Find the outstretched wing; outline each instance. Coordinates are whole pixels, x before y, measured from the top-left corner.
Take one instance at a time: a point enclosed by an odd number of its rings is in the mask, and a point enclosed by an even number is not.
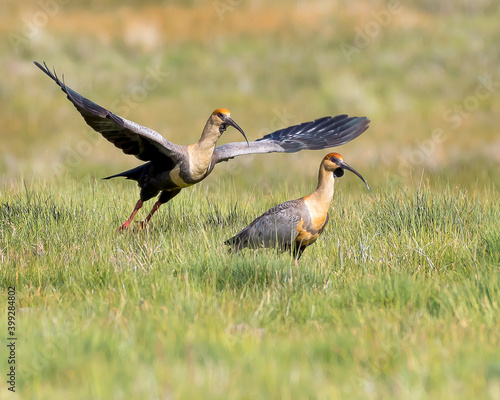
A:
[[[228,160],[241,155],[259,153],[282,152],[292,153],[305,149],[316,150],[339,146],[348,142],[354,139],[360,135],[368,128],[369,120],[365,117],[349,117],[346,115],[339,115],[334,117],[325,117],[312,121],[292,126],[276,131],[261,138],[255,141],[250,142],[249,146],[244,142],[237,142],[225,144],[215,148],[214,154],[212,160],[212,167],[217,163]]]
[[[131,154],[143,161],[159,161],[167,157],[177,163],[183,151],[183,147],[175,144],[168,141],[155,131],[123,118],[113,113],[84,97],[65,85],[65,83],[58,78],[55,72],[51,72],[46,65],[42,66],[37,62],[33,63],[57,83],[83,117],[88,125],[121,150],[126,154]]]

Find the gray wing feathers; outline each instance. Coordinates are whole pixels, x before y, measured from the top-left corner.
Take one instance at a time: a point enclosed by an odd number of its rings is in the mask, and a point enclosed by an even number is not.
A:
[[[253,248],[264,247],[281,247],[290,248],[293,244],[298,233],[296,229],[301,219],[300,214],[300,205],[297,200],[293,200],[278,205],[270,209],[256,219],[240,232],[225,243],[239,249],[247,247]]]
[[[261,138],[255,141],[250,142],[250,146],[243,142],[237,143],[230,143],[216,147],[214,153],[213,164],[227,160],[245,154],[260,153],[281,152],[293,153],[304,149],[317,150],[339,146],[348,142],[360,135],[368,128],[369,120],[365,117],[349,117],[346,115],[340,115],[333,117],[325,117],[312,121],[292,126],[276,131]]]
[[[249,145],[245,142],[235,142],[222,145],[215,148],[213,156],[213,164],[228,160],[240,155],[251,154],[278,152],[283,152],[285,151],[278,141],[251,141]]]
[[[131,154],[144,161],[154,161],[166,157],[178,162],[179,155],[182,151],[182,146],[177,145],[168,141],[155,131],[123,118],[115,114],[86,98],[65,85],[65,83],[58,78],[55,72],[51,72],[46,65],[42,66],[38,62],[34,62],[39,68],[59,85],[62,90],[84,118],[86,123],[121,150],[126,154]]]

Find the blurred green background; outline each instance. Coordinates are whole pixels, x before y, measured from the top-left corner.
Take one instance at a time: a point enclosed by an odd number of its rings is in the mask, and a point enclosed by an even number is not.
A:
[[[0,4],[1,53],[1,125],[0,172],[4,183],[16,177],[58,179],[63,173],[82,177],[90,173],[99,178],[140,163],[132,157],[124,155],[90,129],[54,83],[32,64],[32,60],[47,62],[75,90],[124,117],[153,128],[175,143],[188,144],[197,140],[212,109],[226,107],[252,140],[285,126],[333,114],[366,115],[372,120],[370,129],[357,140],[337,150],[373,184],[385,184],[390,180],[405,185],[420,181],[423,172],[430,179],[442,178],[454,185],[499,182],[500,138],[498,127],[500,77],[499,4],[492,1],[304,1],[247,1],[241,0],[145,2],[90,1],[82,4],[67,0],[5,1]],[[203,185],[230,177],[238,185],[260,185],[280,180],[290,184],[316,178],[317,165],[324,152],[306,152],[295,155],[271,155],[241,158],[221,167]],[[220,142],[240,140],[238,133],[229,130]]]

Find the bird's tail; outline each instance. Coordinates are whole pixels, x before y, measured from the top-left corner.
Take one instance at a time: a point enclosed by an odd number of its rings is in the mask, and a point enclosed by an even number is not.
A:
[[[239,251],[246,246],[243,239],[241,235],[237,234],[224,242],[224,244],[230,247],[230,251],[238,252]]]
[[[239,245],[238,244],[239,241],[237,236],[235,236],[228,239],[223,243],[226,245],[231,247],[235,247]]]
[[[106,180],[118,177],[124,177],[128,179],[139,181],[143,174],[144,170],[144,165],[142,165],[137,167],[118,174],[117,174],[103,178],[105,180]]]

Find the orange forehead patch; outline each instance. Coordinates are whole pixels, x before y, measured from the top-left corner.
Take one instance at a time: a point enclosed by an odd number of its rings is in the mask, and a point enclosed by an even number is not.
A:
[[[215,115],[220,113],[229,115],[231,114],[229,110],[225,108],[219,108],[217,109],[211,113]]]
[[[334,157],[340,160],[343,160],[343,158],[340,154],[336,153],[331,153],[327,154],[324,158],[325,160]]]

